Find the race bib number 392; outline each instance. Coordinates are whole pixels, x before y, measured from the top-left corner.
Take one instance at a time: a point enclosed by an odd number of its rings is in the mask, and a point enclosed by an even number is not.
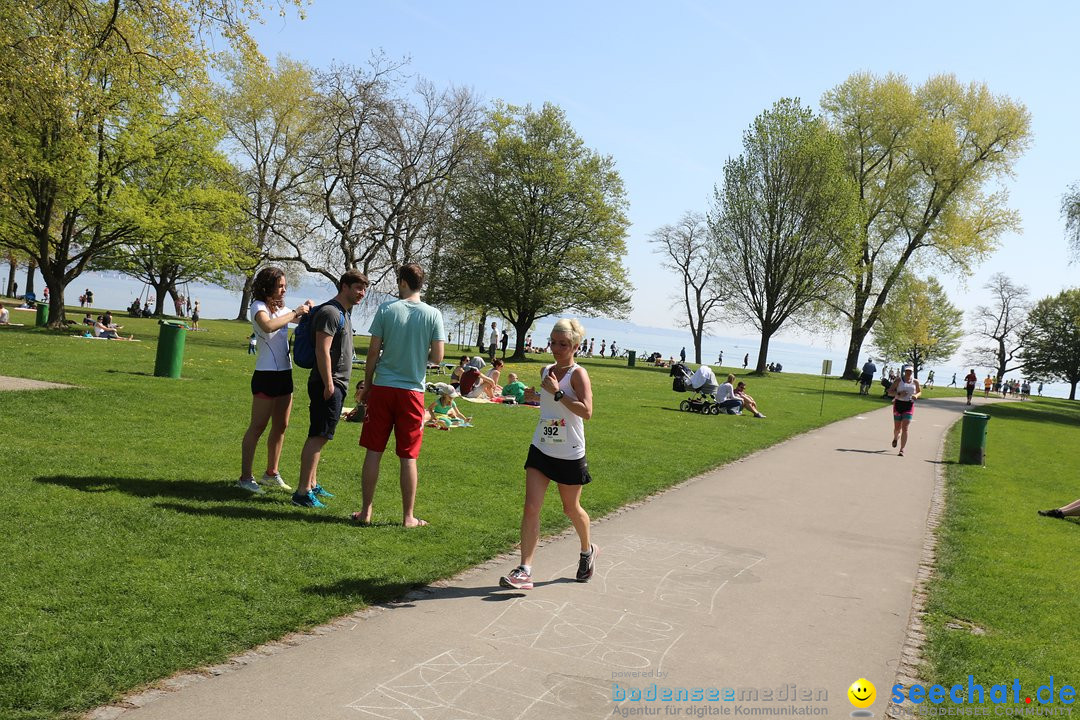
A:
[[[566,424],[564,419],[544,419],[541,423],[541,429],[540,440],[542,444],[549,445],[554,445],[561,444],[566,442]]]

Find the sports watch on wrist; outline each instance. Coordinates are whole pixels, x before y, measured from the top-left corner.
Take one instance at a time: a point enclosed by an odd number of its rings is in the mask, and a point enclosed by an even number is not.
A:
[[[562,397],[566,394],[561,390],[557,390],[553,395],[554,399],[556,402],[561,401]]]

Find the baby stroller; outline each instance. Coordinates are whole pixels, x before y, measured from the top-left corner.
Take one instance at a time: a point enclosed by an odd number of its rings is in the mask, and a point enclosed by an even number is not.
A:
[[[673,378],[673,392],[691,392],[695,394],[688,399],[684,399],[680,404],[680,410],[686,412],[695,412],[704,414],[719,415],[721,408],[715,401],[715,394],[718,388],[714,385],[705,385],[699,388],[692,387],[691,383],[692,375],[687,367],[679,362],[672,366],[670,374]]]

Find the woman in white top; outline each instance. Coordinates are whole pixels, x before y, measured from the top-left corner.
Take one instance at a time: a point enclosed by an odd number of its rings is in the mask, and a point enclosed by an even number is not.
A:
[[[526,492],[521,529],[521,564],[499,580],[501,586],[516,589],[531,589],[533,585],[531,574],[533,556],[539,540],[541,510],[548,485],[553,479],[557,484],[564,512],[570,519],[579,537],[581,550],[576,578],[578,582],[587,582],[592,576],[598,550],[590,538],[590,518],[580,504],[581,487],[591,481],[585,451],[584,421],[592,417],[593,405],[590,379],[584,368],[575,364],[574,359],[584,337],[584,330],[576,319],[559,319],[551,332],[550,345],[555,363],[542,369],[540,419],[534,433],[526,461]]]
[[[903,456],[908,437],[908,429],[913,416],[914,402],[921,394],[921,386],[918,380],[914,379],[912,366],[904,365],[900,374],[889,388],[888,394],[894,398],[893,406],[894,428],[892,447],[896,448],[899,437],[900,443],[899,456]]]
[[[252,293],[255,299],[250,309],[253,330],[258,340],[256,365],[251,382],[252,401],[251,420],[242,442],[242,471],[237,486],[254,493],[264,493],[259,484],[291,490],[279,475],[278,464],[291,409],[293,388],[291,359],[289,353],[287,325],[309,312],[313,303],[309,299],[293,311],[283,304],[287,283],[282,270],[275,267],[264,267],[257,275],[253,283]],[[271,419],[272,424],[267,443],[267,467],[262,477],[257,483],[253,475],[254,456],[259,439]]]

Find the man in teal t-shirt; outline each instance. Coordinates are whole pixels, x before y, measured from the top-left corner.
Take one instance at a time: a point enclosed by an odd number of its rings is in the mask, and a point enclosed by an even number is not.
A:
[[[413,515],[418,478],[416,462],[423,441],[424,383],[428,363],[441,363],[446,339],[441,313],[420,300],[420,291],[425,275],[419,264],[407,264],[400,268],[398,274],[399,299],[380,304],[370,327],[371,340],[368,352],[364,387],[357,392],[357,404],[367,404],[367,414],[359,444],[367,450],[362,471],[363,508],[352,517],[364,525],[371,522],[373,501],[382,456],[392,429],[395,435],[396,453],[400,457],[403,512],[403,523],[407,528],[428,524]]]

